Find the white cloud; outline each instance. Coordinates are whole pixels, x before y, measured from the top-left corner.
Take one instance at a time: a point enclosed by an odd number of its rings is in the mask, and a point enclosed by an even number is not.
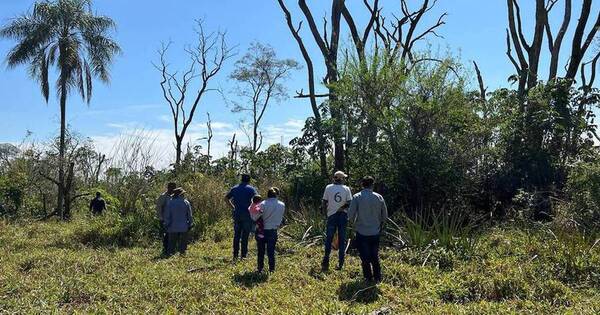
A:
[[[99,135],[91,136],[97,150],[109,156],[114,152],[114,148],[124,136],[135,136],[144,135],[151,143],[154,151],[160,153],[160,157],[154,166],[160,168],[167,167],[174,160],[175,150],[173,132],[170,128],[149,129],[138,123],[134,122],[128,122],[126,123],[112,123],[107,125],[115,130],[114,131]],[[211,154],[216,159],[226,156],[229,150],[229,142],[235,133],[240,145],[248,145],[247,137],[241,128],[225,122],[213,122],[212,125],[214,131],[211,146]],[[301,130],[305,123],[296,120],[289,120],[284,123],[275,125],[266,125],[262,128],[263,140],[263,144],[262,149],[266,149],[269,145],[281,143],[287,145],[291,139],[301,135]],[[184,147],[190,146],[201,145],[203,152],[206,152],[207,142],[205,138],[207,136],[206,128],[199,128],[205,124],[199,123],[190,128],[184,140]]]

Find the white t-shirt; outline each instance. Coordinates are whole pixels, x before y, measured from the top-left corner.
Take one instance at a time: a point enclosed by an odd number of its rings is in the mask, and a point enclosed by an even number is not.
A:
[[[352,194],[350,188],[347,186],[339,184],[329,184],[325,189],[324,194],[322,199],[327,201],[327,215],[328,217],[336,213],[341,207],[347,203],[352,200]]]

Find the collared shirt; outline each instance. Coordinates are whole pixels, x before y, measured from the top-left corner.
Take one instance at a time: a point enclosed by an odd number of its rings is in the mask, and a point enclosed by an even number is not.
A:
[[[264,224],[264,230],[271,230],[278,229],[282,222],[285,211],[285,204],[276,198],[269,198],[261,203],[260,208],[262,211],[260,215],[255,218],[257,219],[262,217]]]
[[[164,219],[164,214],[165,208],[167,203],[171,197],[167,192],[165,192],[160,195],[156,201],[156,212],[157,218],[161,221],[165,220]]]
[[[257,193],[255,188],[245,183],[240,184],[235,186],[230,190],[226,196],[226,198],[233,200],[234,208],[233,214],[235,219],[251,221],[250,215],[248,209],[251,204],[252,199]]]
[[[360,234],[366,236],[371,236],[380,234],[382,225],[387,220],[388,216],[387,207],[384,198],[379,194],[374,192],[370,189],[365,189],[354,195],[354,196],[348,211],[348,215],[350,222],[354,222],[355,229]]]

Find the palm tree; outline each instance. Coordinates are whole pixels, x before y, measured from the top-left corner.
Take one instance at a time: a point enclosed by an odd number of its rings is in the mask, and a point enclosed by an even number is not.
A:
[[[121,50],[117,43],[108,36],[108,32],[115,28],[115,22],[108,17],[94,15],[91,11],[91,0],[56,0],[54,1],[41,1],[35,4],[31,11],[12,20],[0,30],[0,37],[16,40],[16,44],[7,56],[7,64],[11,68],[24,64],[28,64],[30,76],[39,82],[44,98],[48,102],[50,92],[49,69],[56,65],[58,72],[56,87],[60,102],[61,120],[60,135],[58,181],[55,181],[58,187],[57,212],[64,220],[70,216],[64,208],[66,190],[65,179],[65,159],[66,105],[68,95],[74,88],[89,105],[92,96],[93,78],[97,78],[106,83],[110,80],[109,67],[115,55],[119,54]]]

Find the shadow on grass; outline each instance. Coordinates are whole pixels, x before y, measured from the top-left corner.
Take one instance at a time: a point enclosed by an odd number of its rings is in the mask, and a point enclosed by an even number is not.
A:
[[[252,272],[245,272],[241,274],[234,274],[233,279],[233,281],[240,285],[245,286],[243,287],[251,288],[256,286],[267,281],[269,276],[265,273],[259,273],[255,271]]]
[[[341,301],[355,302],[367,304],[377,301],[381,292],[379,288],[375,284],[366,282],[362,280],[354,280],[356,281],[346,282],[341,285],[338,290],[338,296]]]

